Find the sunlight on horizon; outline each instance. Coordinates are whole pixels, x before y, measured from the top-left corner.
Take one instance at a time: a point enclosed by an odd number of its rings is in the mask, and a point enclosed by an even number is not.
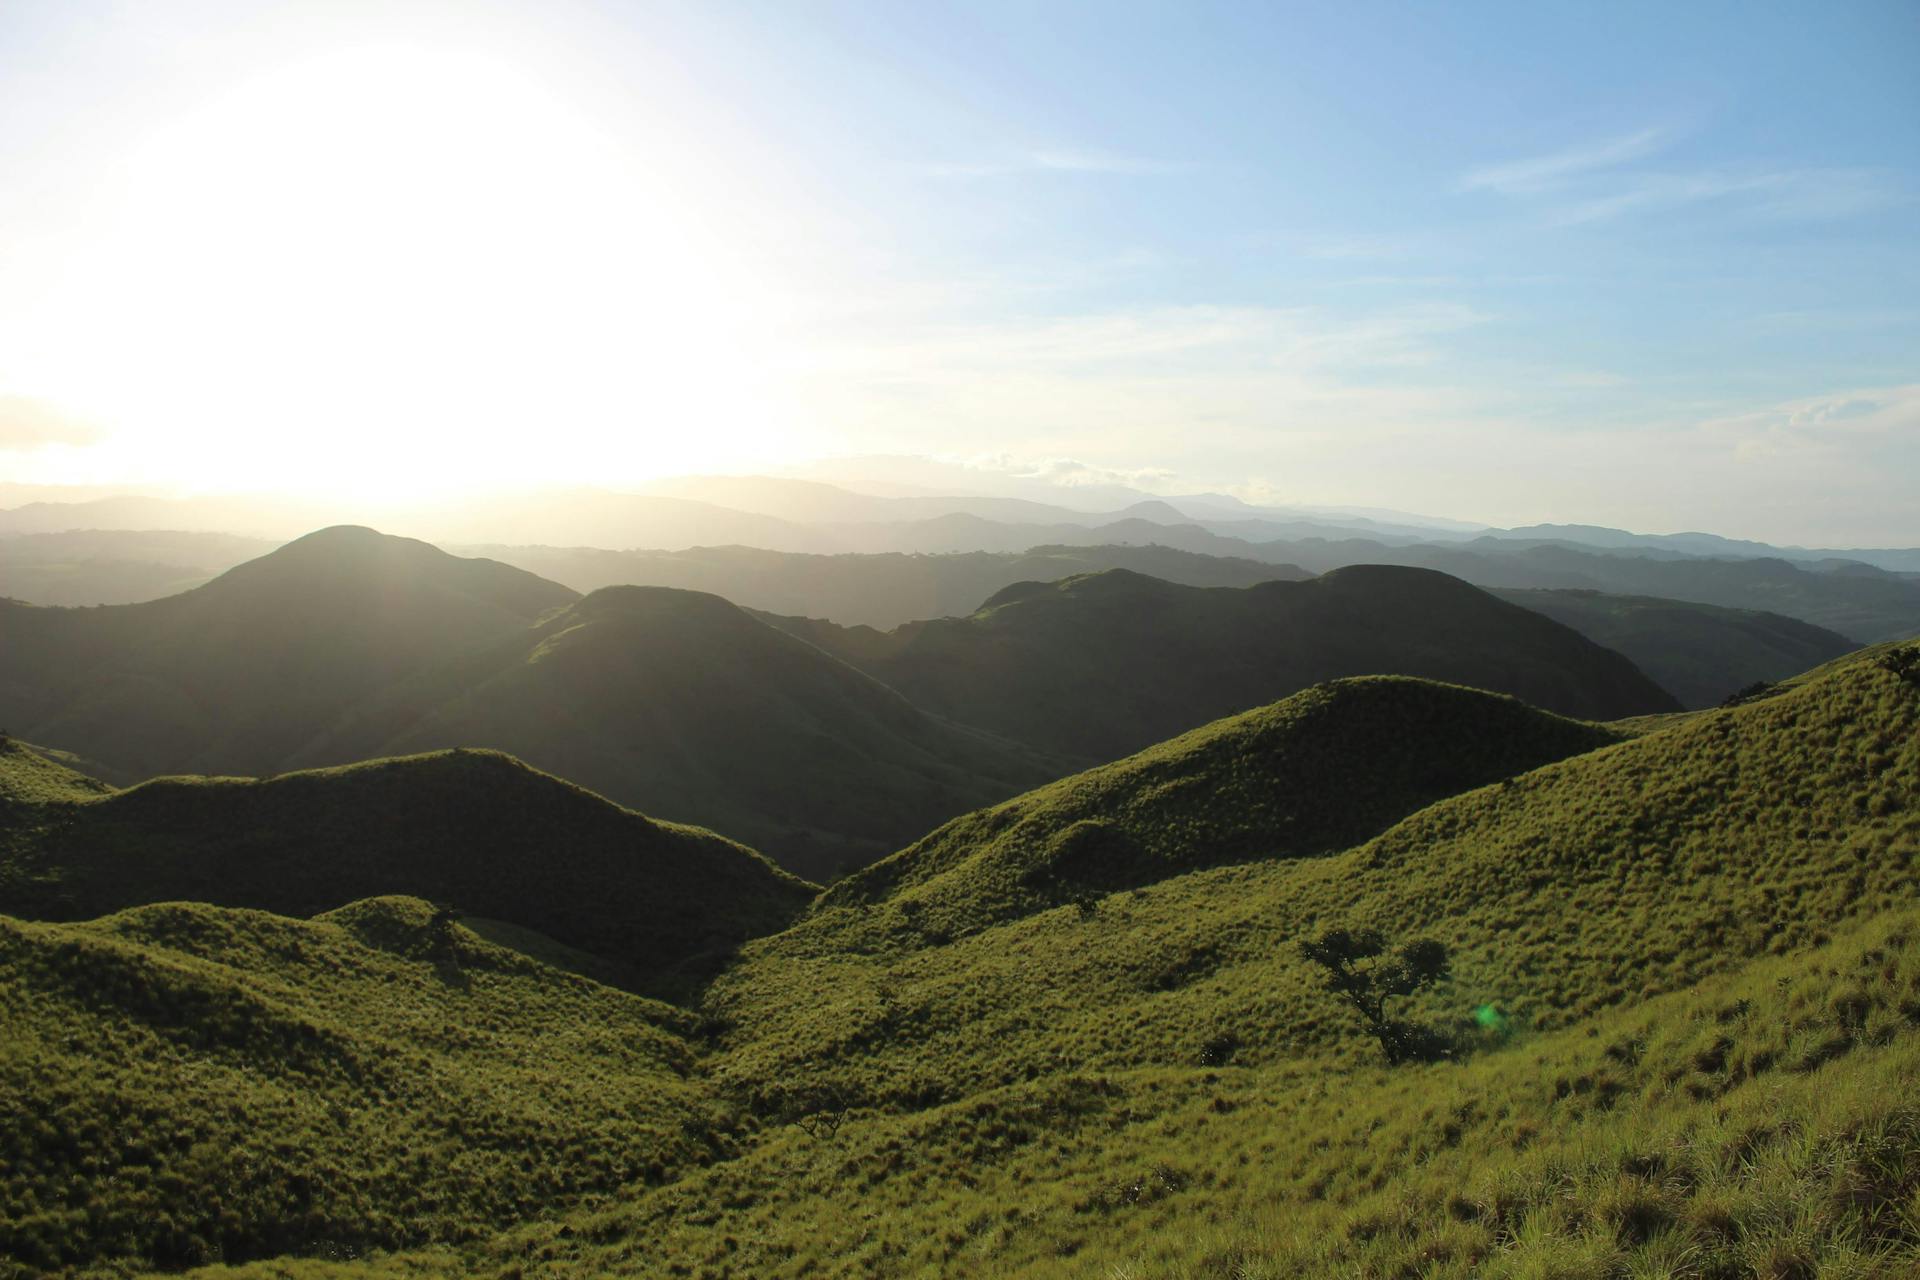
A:
[[[111,466],[126,475],[169,475],[187,455],[199,490],[261,487],[391,500],[616,472],[628,477],[668,474],[765,449],[774,410],[756,393],[755,372],[769,358],[756,326],[777,304],[716,231],[711,195],[697,184],[698,143],[679,121],[652,122],[650,137],[613,134],[556,79],[500,50],[394,42],[344,45],[250,73],[153,128],[97,225],[75,230],[81,253],[41,323],[41,376],[53,405],[113,431]]]

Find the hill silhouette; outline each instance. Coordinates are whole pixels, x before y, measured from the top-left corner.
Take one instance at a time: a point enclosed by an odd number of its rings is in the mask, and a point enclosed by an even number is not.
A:
[[[308,535],[181,595],[144,603],[86,609],[38,608],[0,600],[0,642],[9,657],[0,679],[0,723],[32,741],[45,741],[141,776],[172,772],[247,773],[270,771],[331,723],[344,708],[409,673],[531,624],[543,614],[575,599],[574,592],[503,564],[454,557],[424,543],[340,526]]]
[[[1676,703],[1625,659],[1560,625],[1439,573],[1364,565],[1303,582],[1271,582],[1240,590],[1188,588],[1122,570],[1004,588],[969,617],[909,624],[884,635],[793,619],[779,624],[853,663],[931,711],[1090,762],[1115,758],[1215,719],[1276,700],[1320,681],[1349,675],[1410,674],[1508,693],[1562,714],[1601,719],[1675,709]]]
[[[399,893],[453,904],[465,912],[524,925],[617,966],[636,989],[667,990],[755,934],[779,930],[815,893],[749,849],[703,830],[655,821],[495,752],[453,751],[284,775],[264,781],[233,778],[161,778],[122,791],[90,790],[19,747],[0,758],[0,784],[9,797],[35,786],[40,799],[0,809],[0,912],[28,919],[80,919],[154,902],[188,900],[308,917],[365,897]]]
[[[1625,655],[1690,710],[1716,706],[1732,694],[1756,684],[1779,681],[1860,647],[1846,636],[1772,612],[1729,609],[1689,602],[1575,590],[1498,590],[1492,594],[1556,620]]]
[[[822,618],[841,625],[889,628],[917,620],[970,614],[988,597],[1015,582],[1058,579],[1115,567],[1191,586],[1247,586],[1278,579],[1297,580],[1312,576],[1296,566],[1249,558],[1201,554],[1159,545],[1034,546],[1018,552],[903,553],[816,555],[776,552],[741,546],[702,547],[678,552],[484,545],[462,549],[465,553],[490,556],[585,592],[609,585],[668,586],[717,594],[747,609],[778,615]]]
[[[883,855],[948,817],[998,799],[1065,771],[1044,755],[928,715],[863,673],[710,595],[663,588],[615,587],[594,592],[538,626],[468,658],[401,684],[363,706],[311,749],[311,759],[350,759],[464,745],[496,747],[650,813],[708,826],[765,850],[796,872],[822,877]]]

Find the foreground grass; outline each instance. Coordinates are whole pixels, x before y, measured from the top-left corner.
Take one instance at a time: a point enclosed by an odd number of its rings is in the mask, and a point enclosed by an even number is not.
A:
[[[765,1131],[746,1154],[609,1206],[434,1254],[207,1270],[204,1277],[496,1275],[875,1276],[949,1275],[1231,1278],[1304,1276],[1561,1278],[1908,1277],[1920,1266],[1920,918],[1910,909],[1863,922],[1841,938],[1561,1032],[1486,1043],[1468,1060],[1400,1071],[1305,1062],[1269,1066],[1062,1073],[914,1114],[857,1113],[830,1138],[783,1126]]]
[[[1835,665],[1749,705],[1705,714],[1428,805],[1342,853],[1283,838],[1337,820],[1340,770],[1362,773],[1390,746],[1326,751],[1291,798],[1232,749],[1188,777],[1169,759],[1090,776],[966,840],[933,840],[835,894],[787,931],[749,944],[693,1015],[631,998],[457,933],[517,986],[450,982],[449,943],[424,904],[363,906],[318,924],[176,906],[83,925],[7,925],[22,1053],[0,1059],[18,1113],[61,1116],[8,1161],[7,1255],[40,1249],[22,1273],[221,1261],[206,1276],[725,1276],[1554,1277],[1906,1277],[1920,1265],[1920,691],[1869,661]],[[1298,955],[1297,942],[1336,923],[1440,939],[1454,954],[1454,979],[1407,1010],[1459,1034],[1455,1059],[1389,1071]],[[1054,835],[1105,822],[1147,852],[1117,883],[1056,896]],[[1229,866],[1182,863],[1178,836],[1214,821],[1206,797],[1251,812]],[[155,1217],[147,1187],[164,1189],[166,1218],[197,1212],[198,1258],[132,1232]],[[391,1131],[301,1119],[307,1097],[377,1108]],[[325,1230],[308,1227],[299,1169],[328,1170]],[[246,1153],[232,1174],[192,1141]],[[523,948],[575,964],[579,952],[522,938]]]
[[[465,1240],[711,1159],[709,1112],[694,1082],[684,1012],[559,972],[458,929],[436,930],[429,905],[414,899],[376,899],[310,921],[182,903],[144,907],[81,926],[0,921],[0,1168],[0,1275],[29,1277],[141,1259],[169,1266],[282,1254],[347,1254],[446,1239]]]

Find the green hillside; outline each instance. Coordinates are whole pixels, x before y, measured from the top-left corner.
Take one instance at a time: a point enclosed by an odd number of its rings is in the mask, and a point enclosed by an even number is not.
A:
[[[313,921],[184,903],[147,906],[83,925],[0,922],[0,1092],[9,1119],[0,1129],[0,1275],[23,1278],[139,1260],[166,1267],[292,1254],[339,1258],[432,1241],[464,1241],[669,1177],[727,1144],[691,1072],[690,1021],[681,1011],[564,974],[485,942],[462,927],[436,928],[428,903],[387,898],[353,904]]]
[[[1004,798],[1066,770],[1045,756],[929,716],[871,678],[713,596],[662,588],[620,587],[596,591],[533,630],[398,687],[365,705],[310,753],[317,760],[338,760],[463,745],[496,747],[649,813],[704,825],[756,846],[800,873],[821,878],[880,857],[955,814]]]
[[[1600,644],[1622,653],[1688,708],[1714,707],[1736,692],[1756,684],[1777,682],[1860,647],[1847,637],[1780,614],[1640,596],[1622,596],[1582,590],[1497,590],[1491,594],[1559,621]]]
[[[24,1276],[138,1255],[165,1267],[224,1256],[204,1277],[993,1275],[1259,1277],[1908,1277],[1920,1259],[1920,687],[1890,671],[1885,650],[1830,663],[1764,698],[1626,738],[1481,693],[1405,679],[1343,680],[968,818],[837,887],[787,930],[749,942],[690,1013],[649,1004],[544,966],[577,953],[521,931],[511,953],[434,919],[425,903],[368,903],[315,922],[174,904],[83,925],[0,923],[9,958],[0,1069],[14,1113],[49,1118],[8,1132],[0,1251]],[[1391,1068],[1298,946],[1336,926],[1442,943],[1451,975],[1397,1009],[1451,1039],[1444,1060]],[[103,810],[138,792],[37,808]]]
[[[748,849],[703,830],[657,822],[493,752],[452,751],[279,776],[272,779],[162,778],[126,790],[80,794],[82,784],[19,748],[0,758],[0,784],[10,796],[36,788],[40,802],[0,807],[0,914],[41,919],[81,919],[152,902],[190,900],[308,917],[364,897],[402,893],[453,905],[476,916],[511,921],[604,959],[640,989],[676,989],[682,972],[701,972],[746,937],[779,930],[815,892]]]
[[[1611,730],[1543,713],[1505,696],[1403,677],[1361,677],[1320,685],[1273,705],[1216,722],[1131,757],[1057,782],[1004,804],[954,820],[896,855],[835,884],[821,900],[816,916],[833,919],[834,909],[893,902],[897,910],[867,917],[883,929],[905,912],[921,930],[954,938],[1001,919],[1146,884],[1209,865],[1326,854],[1353,846],[1434,801],[1620,740]]]
[[[185,593],[145,603],[82,609],[41,608],[0,600],[0,647],[8,656],[0,675],[0,724],[30,740],[56,745],[140,777],[174,772],[269,773],[359,700],[414,671],[527,626],[575,597],[570,590],[500,563],[453,557],[424,543],[342,526],[308,535]]]
[[[908,870],[887,869],[900,887],[884,903],[854,910],[825,902],[789,932],[751,944],[711,995],[712,1006],[734,1024],[727,1069],[744,1081],[820,1078],[858,1099],[943,1101],[1022,1078],[1031,1060],[1069,1060],[1086,1070],[1198,1061],[1228,1038],[1238,1060],[1275,1063],[1303,1054],[1361,1051],[1339,1011],[1315,993],[1292,949],[1303,936],[1336,923],[1376,926],[1394,935],[1431,934],[1455,950],[1461,1008],[1494,1002],[1531,1027],[1562,1027],[1697,981],[1752,956],[1807,944],[1852,914],[1907,904],[1920,884],[1920,695],[1872,663],[1855,663],[1775,697],[1570,758],[1420,810],[1366,843],[1332,856],[1259,861],[1196,872],[951,937],[919,926],[909,902],[920,895]],[[887,1004],[913,1035],[888,1036]]]
[[[780,624],[853,663],[930,711],[1088,762],[1113,759],[1226,715],[1268,703],[1324,680],[1371,673],[1413,675],[1508,693],[1562,714],[1602,720],[1675,709],[1674,701],[1627,661],[1548,618],[1511,606],[1442,573],[1362,565],[1303,582],[1274,581],[1243,589],[1194,589],[1120,570],[1006,588],[969,617],[912,623],[884,635],[794,620]]]

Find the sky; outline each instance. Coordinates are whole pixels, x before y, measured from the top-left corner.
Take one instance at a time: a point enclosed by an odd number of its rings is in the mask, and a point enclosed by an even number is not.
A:
[[[487,3],[14,0],[0,8],[0,482],[322,492],[387,499],[582,481],[616,488],[682,472],[818,473],[822,458],[904,454],[1064,484],[1121,482],[1158,493],[1227,491],[1252,501],[1393,508],[1505,525],[1550,521],[1713,532],[1807,546],[1920,544],[1920,4],[1317,4]]]

